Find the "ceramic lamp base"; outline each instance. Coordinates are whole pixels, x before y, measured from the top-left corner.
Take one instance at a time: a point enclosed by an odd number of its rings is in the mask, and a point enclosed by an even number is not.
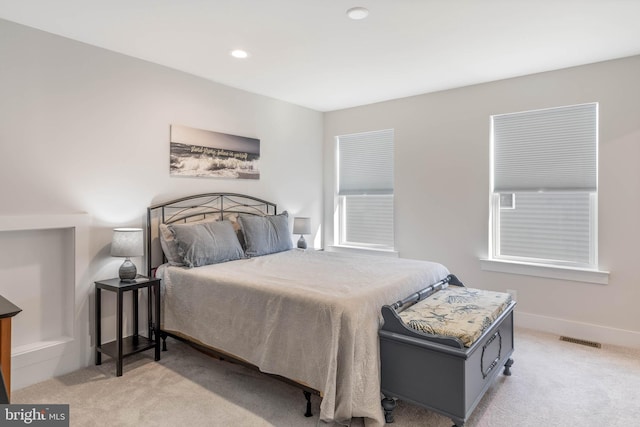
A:
[[[301,249],[307,249],[307,245],[306,240],[305,240],[303,235],[301,235],[297,243],[297,247]]]
[[[134,282],[137,275],[137,269],[134,263],[132,263],[128,257],[119,268],[119,277],[122,282]]]

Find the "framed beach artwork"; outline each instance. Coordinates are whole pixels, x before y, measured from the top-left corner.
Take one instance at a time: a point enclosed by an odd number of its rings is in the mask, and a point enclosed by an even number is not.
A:
[[[228,178],[233,179],[259,179],[260,141],[259,139],[233,135],[178,125],[170,125],[170,175],[175,176]]]

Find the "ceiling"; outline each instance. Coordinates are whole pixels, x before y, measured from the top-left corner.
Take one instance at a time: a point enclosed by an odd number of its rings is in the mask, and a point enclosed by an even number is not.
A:
[[[183,71],[226,85],[286,101],[320,111],[328,111],[462,86],[640,54],[640,0],[55,0],[0,0],[0,18],[12,21]],[[369,17],[358,21],[347,19],[345,11],[355,5],[369,8]],[[237,47],[247,50],[251,56],[243,60],[232,58],[228,53]]]

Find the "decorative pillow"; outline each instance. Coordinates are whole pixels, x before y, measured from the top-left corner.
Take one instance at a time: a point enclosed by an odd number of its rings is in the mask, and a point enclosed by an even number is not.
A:
[[[162,223],[159,227],[159,234],[161,246],[164,253],[170,265],[179,266],[184,266],[181,255],[179,255],[177,242],[173,233],[171,226]]]
[[[159,236],[162,249],[170,265],[177,266],[184,266],[183,258],[179,252],[178,243],[175,238],[173,228],[175,224],[160,224],[159,229]],[[207,218],[187,223],[180,223],[181,226],[192,226],[196,224],[200,224],[206,222],[213,222],[218,220],[216,219]]]
[[[288,214],[286,211],[278,215],[259,216],[244,214],[240,214],[238,219],[243,231],[246,247],[245,252],[247,256],[257,256],[284,251],[292,248],[292,244],[288,221]]]
[[[170,226],[172,228],[178,248],[178,252],[182,259],[183,264],[188,267],[195,267],[240,259],[245,256],[230,221],[218,221],[216,222],[210,222],[191,224],[174,224]]]
[[[242,228],[238,220],[238,218],[239,214],[235,213],[226,217],[225,219],[230,221],[232,223],[234,231],[236,232],[236,234],[241,246],[244,250],[246,249],[246,245]]]

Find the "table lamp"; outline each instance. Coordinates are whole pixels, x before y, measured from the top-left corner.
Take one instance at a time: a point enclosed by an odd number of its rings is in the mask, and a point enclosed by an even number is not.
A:
[[[300,237],[297,243],[297,247],[303,249],[307,249],[307,244],[304,238],[304,234],[311,234],[311,225],[310,218],[306,217],[295,217],[294,220],[293,230],[293,234],[299,234]]]
[[[139,228],[114,228],[111,249],[111,255],[115,257],[125,257],[125,260],[119,269],[119,275],[121,282],[125,282],[130,283],[134,282],[137,275],[137,270],[135,264],[131,262],[130,257],[144,256],[143,237],[143,230]]]

